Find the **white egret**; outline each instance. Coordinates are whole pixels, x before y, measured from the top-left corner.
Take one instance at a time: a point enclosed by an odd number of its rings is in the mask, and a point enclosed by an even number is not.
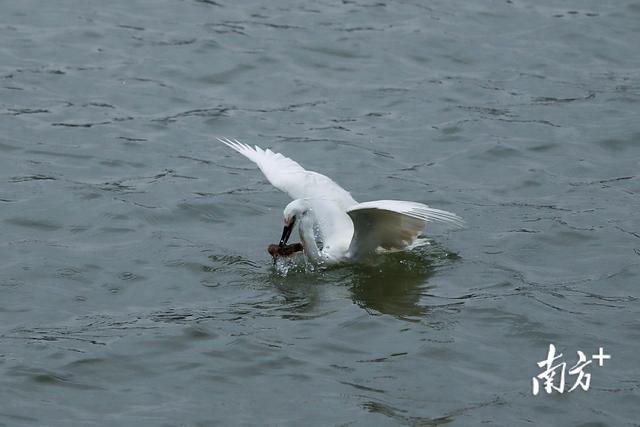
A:
[[[424,204],[410,201],[382,200],[359,203],[349,193],[329,178],[316,172],[306,170],[295,161],[269,149],[264,150],[257,146],[253,147],[235,140],[217,138],[218,140],[246,157],[257,165],[271,184],[295,199],[284,208],[284,227],[279,247],[286,245],[295,225],[297,225],[306,257],[314,264],[334,264],[351,261],[380,252],[403,250],[411,247],[429,221],[437,221],[461,228],[464,222],[458,215],[442,210],[431,208]]]

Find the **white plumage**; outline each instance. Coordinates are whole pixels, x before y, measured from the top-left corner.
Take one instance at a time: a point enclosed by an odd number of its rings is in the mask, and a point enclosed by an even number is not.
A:
[[[272,185],[288,194],[294,200],[284,210],[285,227],[292,227],[297,224],[306,256],[313,262],[331,264],[349,261],[381,251],[406,249],[414,243],[429,221],[437,221],[461,228],[465,222],[458,216],[450,212],[431,208],[424,204],[410,201],[382,200],[359,203],[345,190],[328,177],[315,172],[306,170],[296,162],[278,153],[247,145],[236,140],[218,138],[218,140],[253,161],[260,169]]]

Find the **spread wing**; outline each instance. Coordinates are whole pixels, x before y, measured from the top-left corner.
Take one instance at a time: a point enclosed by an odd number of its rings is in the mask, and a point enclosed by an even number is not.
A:
[[[354,233],[349,249],[352,254],[359,255],[373,252],[380,248],[388,250],[403,249],[412,244],[429,221],[439,221],[457,227],[463,227],[464,221],[458,216],[450,212],[431,208],[421,203],[404,201],[388,200],[380,200],[357,204],[348,209],[347,213],[351,218],[354,225]]]
[[[313,199],[325,199],[332,200],[345,209],[357,203],[349,193],[328,177],[315,172],[306,170],[295,161],[269,149],[264,150],[257,146],[253,147],[235,140],[216,138],[221,142],[243,155],[256,164],[271,184],[287,194],[294,199],[306,198]]]

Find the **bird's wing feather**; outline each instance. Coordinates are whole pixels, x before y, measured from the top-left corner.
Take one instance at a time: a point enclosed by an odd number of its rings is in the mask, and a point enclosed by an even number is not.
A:
[[[404,201],[388,200],[381,200],[357,204],[351,207],[346,211],[353,221],[354,233],[349,250],[354,256],[373,252],[379,248],[390,250],[397,249],[403,249],[412,244],[429,221],[436,221],[443,222],[456,227],[463,227],[464,221],[458,216],[450,212],[431,208],[421,203]]]
[[[315,172],[306,170],[295,161],[269,149],[264,150],[257,146],[253,147],[235,140],[217,138],[218,140],[246,157],[257,165],[271,184],[287,194],[294,199],[304,198],[315,199],[327,199],[336,202],[344,209],[357,203],[349,193],[328,177]]]

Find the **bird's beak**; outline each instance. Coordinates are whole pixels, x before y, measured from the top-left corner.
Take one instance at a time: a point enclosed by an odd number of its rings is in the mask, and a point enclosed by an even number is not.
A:
[[[293,220],[291,223],[284,226],[283,231],[280,242],[279,241],[279,246],[282,247],[286,244],[292,232],[295,223]]]

